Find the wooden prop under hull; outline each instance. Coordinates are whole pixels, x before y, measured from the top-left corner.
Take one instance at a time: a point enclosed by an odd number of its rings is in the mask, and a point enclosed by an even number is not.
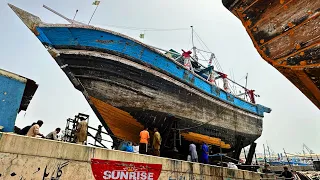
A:
[[[227,8],[242,21],[243,24],[252,40],[255,47],[263,58],[280,72],[288,79],[320,109],[320,0],[222,0],[223,4]]]

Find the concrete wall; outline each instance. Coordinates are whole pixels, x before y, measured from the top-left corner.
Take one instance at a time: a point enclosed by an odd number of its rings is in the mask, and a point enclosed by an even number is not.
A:
[[[297,171],[313,171],[314,169],[314,167],[312,166],[291,166],[292,168],[292,170]],[[283,166],[272,166],[270,167],[272,171],[283,171]],[[289,168],[290,170],[290,166],[288,166]]]
[[[230,179],[260,179],[260,174],[252,172],[240,170],[235,170],[189,162],[136,154],[112,150],[108,150],[73,144],[40,139],[3,133],[0,133],[0,180],[27,179],[46,179],[55,178],[58,174],[62,176],[58,179],[74,179],[79,180],[83,179],[92,180],[94,179],[91,169],[90,158],[135,162],[162,164],[162,171],[159,179],[169,180],[184,180],[195,179],[199,180]],[[58,171],[59,165],[61,171]]]

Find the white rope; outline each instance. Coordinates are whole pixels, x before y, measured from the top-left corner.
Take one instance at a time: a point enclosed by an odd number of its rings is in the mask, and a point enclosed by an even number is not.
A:
[[[199,39],[207,49],[208,51],[212,52],[200,37],[196,32],[195,30],[194,32],[197,38],[199,38]],[[214,61],[216,61],[217,67],[219,71],[223,72],[222,68],[220,64],[217,59],[218,58],[214,58]]]

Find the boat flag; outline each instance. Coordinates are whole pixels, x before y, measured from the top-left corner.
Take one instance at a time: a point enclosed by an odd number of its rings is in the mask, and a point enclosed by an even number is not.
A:
[[[139,38],[140,37],[142,39],[144,39],[144,34],[140,34]]]
[[[97,5],[97,7],[100,3],[100,1],[97,1],[97,0],[93,2],[92,5]]]

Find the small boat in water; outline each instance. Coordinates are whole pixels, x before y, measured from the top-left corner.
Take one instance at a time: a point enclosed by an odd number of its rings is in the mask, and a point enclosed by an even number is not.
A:
[[[125,35],[105,29],[79,23],[65,24],[49,24],[42,22],[40,18],[14,6],[9,5],[25,24],[34,34],[48,51],[73,84],[75,88],[81,91],[103,125],[113,138],[115,144],[119,139],[139,143],[139,133],[144,126],[157,127],[162,135],[162,147],[177,147],[179,151],[188,153],[189,142],[205,142],[219,148],[229,151],[246,146],[254,142],[262,134],[262,120],[265,113],[270,113],[271,109],[255,103],[253,91],[245,88],[245,93],[249,95],[251,102],[229,92],[226,84],[228,80],[226,74],[213,70],[213,66],[203,67],[190,57],[191,51],[187,51],[180,54],[172,51],[164,53]],[[218,79],[224,81],[224,88],[220,88],[213,82]],[[178,56],[175,60],[172,55]]]

